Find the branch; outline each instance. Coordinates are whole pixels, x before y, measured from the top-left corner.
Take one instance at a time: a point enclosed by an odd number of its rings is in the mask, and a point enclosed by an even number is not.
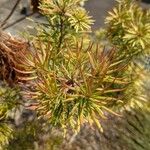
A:
[[[19,22],[24,21],[22,20],[27,19],[25,18],[31,16],[35,13],[33,12],[29,14],[23,17],[22,17],[15,21],[2,28],[4,30],[18,23]]]
[[[9,14],[5,19],[0,26],[1,27],[2,27],[7,23],[8,19],[12,16],[18,5],[21,0],[17,0],[14,6]]]

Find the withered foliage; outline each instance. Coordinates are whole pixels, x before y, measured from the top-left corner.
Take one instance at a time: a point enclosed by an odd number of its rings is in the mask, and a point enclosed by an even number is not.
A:
[[[24,62],[24,57],[22,56],[25,56],[29,50],[29,44],[21,39],[15,38],[8,34],[3,32],[4,31],[0,31],[0,80],[5,81],[11,86],[15,83],[18,83],[21,79],[21,77],[27,77],[28,75],[24,73],[25,68],[23,67],[22,62]]]

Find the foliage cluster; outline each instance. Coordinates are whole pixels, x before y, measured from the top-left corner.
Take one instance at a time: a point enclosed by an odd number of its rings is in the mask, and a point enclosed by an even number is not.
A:
[[[109,13],[109,15],[106,19],[106,24],[108,24],[108,30],[107,28],[108,33],[108,37],[113,44],[117,45],[120,49],[128,51],[129,54],[132,55],[138,54],[140,52],[144,52],[149,51],[149,47],[150,29],[150,23],[149,19],[150,15],[150,11],[145,9],[144,11],[142,7],[141,7],[134,1],[130,0],[126,0],[122,1],[123,0],[118,0],[118,6],[114,8],[111,12],[107,12]]]
[[[1,146],[6,144],[7,143],[8,145],[9,139],[13,137],[13,131],[10,125],[11,122],[9,120],[9,116],[11,111],[19,106],[21,98],[19,93],[19,89],[17,88],[11,88],[7,86],[9,85],[3,84],[1,82],[0,89],[0,149],[1,147]]]
[[[45,117],[49,122],[55,126],[58,125],[64,129],[68,129],[68,126],[72,127],[75,131],[79,131],[81,124],[88,122],[92,125],[95,122],[102,132],[103,130],[99,121],[99,117],[106,118],[104,112],[106,111],[118,115],[118,114],[113,111],[112,108],[122,103],[127,103],[123,92],[128,86],[130,82],[130,76],[126,73],[129,63],[129,58],[125,56],[115,48],[113,48],[106,50],[98,44],[89,41],[90,37],[87,33],[90,29],[90,25],[92,21],[84,9],[79,6],[79,1],[73,0],[68,1],[67,0],[55,1],[49,2],[41,1],[40,10],[46,16],[48,24],[40,24],[36,37],[33,37],[33,43],[35,50],[31,53],[26,65],[32,67],[31,69],[36,82],[33,82],[34,92],[27,92],[31,99],[37,99],[38,103],[36,110],[37,110],[39,117]],[[73,11],[75,7],[77,11]]]

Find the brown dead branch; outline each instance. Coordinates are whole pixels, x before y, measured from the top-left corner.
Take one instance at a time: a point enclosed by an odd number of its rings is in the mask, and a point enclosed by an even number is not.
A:
[[[19,76],[28,76],[26,75],[21,75],[24,73],[16,71],[19,70],[25,71],[25,68],[20,64],[23,64],[24,58],[22,56],[27,54],[27,52],[29,49],[29,44],[26,42],[20,39],[12,37],[12,36],[2,31],[0,31],[0,80],[5,81],[10,85],[14,85],[13,84],[18,82],[19,80]]]

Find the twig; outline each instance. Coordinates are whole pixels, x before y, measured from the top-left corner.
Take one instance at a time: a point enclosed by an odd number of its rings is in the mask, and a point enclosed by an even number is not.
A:
[[[13,22],[2,28],[4,30],[18,23],[19,22],[24,21],[22,20],[27,19],[25,18],[31,16],[35,13],[33,12],[29,14],[21,18],[20,18],[17,20]]]
[[[8,19],[12,16],[14,12],[21,0],[17,0],[14,6],[9,14],[5,19],[0,26],[1,27],[2,27],[7,23]]]

